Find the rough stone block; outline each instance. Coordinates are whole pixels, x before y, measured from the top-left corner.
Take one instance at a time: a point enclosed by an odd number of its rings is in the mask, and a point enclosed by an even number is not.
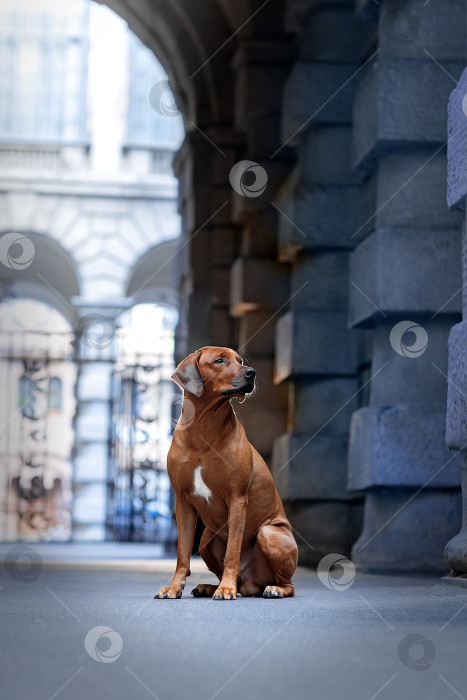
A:
[[[445,426],[445,404],[420,403],[414,404],[399,404],[381,407],[368,406],[360,409],[353,414],[351,424],[349,458],[349,489],[365,489],[376,486],[411,487],[427,486],[427,488],[442,487],[452,488],[460,485],[460,457],[449,452],[444,440]]]
[[[454,326],[451,330],[449,336],[449,351],[447,401],[446,436],[446,441],[451,448],[458,449],[467,449],[467,324],[466,320]]]
[[[208,342],[204,343],[204,345],[209,344],[224,347],[230,347],[234,338],[234,324],[227,307],[213,307],[211,313],[211,331]]]
[[[298,170],[301,183],[307,185],[349,185],[356,184],[356,176],[352,169],[351,158],[352,136],[352,130],[350,126],[333,126],[316,128],[306,132],[301,140],[298,152]]]
[[[213,265],[230,265],[235,257],[237,249],[237,239],[238,235],[235,227],[219,228],[212,229],[210,237],[211,248],[210,255],[210,260]]]
[[[467,92],[467,68],[462,74],[457,86],[451,94],[448,107],[448,206],[465,210],[465,200],[467,196],[467,102],[466,98]]]
[[[416,402],[438,402],[445,403],[447,387],[447,338],[454,318],[448,316],[432,319],[425,319],[403,316],[403,320],[407,320],[415,325],[414,330],[403,333],[396,328],[396,323],[400,322],[400,318],[386,319],[382,322],[378,322],[373,332],[373,356],[372,361],[371,404],[377,406],[391,405],[402,400],[407,403]],[[411,358],[409,354],[414,345],[419,348],[420,355]],[[391,343],[391,333],[394,329]]]
[[[360,188],[351,186],[331,187],[302,187],[294,174],[284,187],[277,201],[280,215],[278,231],[279,247],[279,256],[281,260],[292,260],[299,250],[310,250],[333,247],[345,249],[352,249],[358,241],[351,237],[360,225]]]
[[[377,21],[380,9],[380,5],[378,2],[374,2],[374,0],[356,0],[355,5],[357,16],[361,21],[368,21],[372,22]]]
[[[406,149],[408,145],[443,144],[446,140],[446,109],[453,82],[428,56],[426,61],[397,58],[385,58],[374,62],[369,68],[356,91],[354,115],[354,166],[366,170],[373,168],[377,160],[396,150]],[[445,62],[444,67],[456,80],[459,76],[463,67],[462,63],[454,62]]]
[[[338,251],[317,251],[312,254],[299,254],[292,271],[291,284],[291,295],[295,295],[292,301],[293,308],[335,309],[346,309],[348,304],[348,255],[347,251],[336,250]]]
[[[232,266],[230,293],[230,307],[232,315],[238,317],[251,310],[278,308],[286,301],[289,291],[288,268],[282,264],[273,260],[246,258],[238,258]]]
[[[325,436],[348,435],[352,413],[358,409],[360,397],[359,390],[359,383],[357,378],[340,377],[317,380],[310,382],[295,382],[291,387],[289,402],[289,423],[295,433],[308,433],[312,434],[319,430],[319,435]]]
[[[363,505],[356,503],[330,501],[304,502],[289,503],[285,502],[285,510],[293,528],[293,533],[297,543],[299,552],[299,564],[312,566],[317,565],[322,558],[328,554],[336,552],[345,556],[350,556],[351,548],[358,537],[362,527]]]
[[[241,404],[235,402],[235,412],[245,429],[248,439],[268,464],[270,463],[273,443],[276,438],[286,430],[286,408],[278,408],[273,401],[259,406],[255,396]]]
[[[287,312],[279,320],[276,327],[276,349],[275,382],[279,383],[293,377],[320,375],[353,375],[357,369],[357,345],[355,333],[347,329],[345,311],[307,311]]]
[[[441,571],[446,569],[443,559],[443,552],[446,542],[458,532],[461,519],[461,497],[459,492],[428,489],[418,493],[410,489],[403,490],[375,489],[367,494],[365,503],[364,526],[361,536],[352,550],[352,559],[358,568],[375,572],[395,570],[420,572],[427,571]]]
[[[464,504],[461,531],[451,540],[447,543],[444,554],[445,560],[452,570],[454,570],[456,573],[467,574],[467,509]],[[462,491],[464,499],[467,492],[467,450],[461,451],[461,462],[462,464],[461,471]]]
[[[353,7],[320,6],[314,9],[308,14],[305,26],[301,26],[299,52],[300,59],[306,62],[357,62],[360,58],[360,43],[362,28],[361,24],[356,17]]]
[[[238,350],[240,354],[245,355],[248,362],[248,357],[273,357],[274,351],[276,313],[270,310],[260,311],[252,311],[245,314],[238,321],[239,334],[238,343]]]
[[[461,236],[458,230],[416,230],[396,228],[382,228],[369,236],[350,254],[349,324],[353,327],[370,324],[375,318],[391,314],[402,314],[443,315],[460,313],[462,280],[461,269]]]
[[[442,2],[420,2],[420,0],[406,0],[403,4],[398,0],[384,0],[380,9],[379,36],[379,45],[382,55],[386,55],[426,60],[431,56],[441,62],[453,60],[465,61],[466,38],[465,0],[446,0]]]
[[[210,271],[213,304],[217,306],[228,306],[229,301],[230,281],[230,268],[226,267],[212,267]]]
[[[376,229],[395,226],[419,229],[452,229],[461,227],[462,213],[450,211],[446,205],[446,191],[447,161],[444,147],[438,154],[434,148],[429,151],[416,152],[390,156],[381,161],[378,168],[376,198],[373,210],[370,215]]]
[[[318,125],[327,124],[350,124],[352,120],[352,112],[355,83],[351,77],[358,67],[356,63],[344,64],[310,63],[297,62],[293,67],[289,78],[285,85],[283,100],[283,112],[282,135],[284,141],[288,141],[288,145],[296,145],[303,135],[305,129]]]
[[[346,436],[334,437],[319,435],[315,437],[311,434],[292,434],[288,433],[275,440],[273,450],[271,470],[281,499],[291,502],[295,501],[329,499],[336,500],[355,500],[355,494],[348,491],[347,486],[347,454],[348,440]]]

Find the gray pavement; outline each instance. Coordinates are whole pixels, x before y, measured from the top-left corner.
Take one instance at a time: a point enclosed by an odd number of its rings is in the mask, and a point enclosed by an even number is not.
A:
[[[9,700],[91,700],[101,698],[141,700],[179,700],[276,699],[363,700],[421,699],[446,700],[467,699],[467,589],[441,582],[438,578],[382,577],[358,574],[347,590],[326,589],[315,573],[301,569],[296,575],[297,597],[283,600],[245,599],[218,601],[194,599],[189,593],[195,583],[214,580],[197,561],[182,600],[152,600],[157,588],[169,580],[172,562],[166,560],[152,571],[138,570],[137,562],[118,570],[82,565],[60,569],[60,564],[32,567],[27,578],[21,570],[1,565],[0,578],[1,645],[0,670],[1,697]]]

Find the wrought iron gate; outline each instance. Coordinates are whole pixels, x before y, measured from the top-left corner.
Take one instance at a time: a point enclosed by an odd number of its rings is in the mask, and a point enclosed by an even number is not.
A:
[[[173,518],[174,502],[166,467],[166,457],[173,429],[173,413],[181,403],[181,397],[174,393],[170,375],[173,370],[170,358],[155,356],[149,362],[146,355],[144,364],[134,364],[127,366],[116,366],[113,374],[112,389],[110,450],[107,507],[107,533],[109,538],[125,541],[145,541],[160,542],[169,547],[176,541],[176,531]]]

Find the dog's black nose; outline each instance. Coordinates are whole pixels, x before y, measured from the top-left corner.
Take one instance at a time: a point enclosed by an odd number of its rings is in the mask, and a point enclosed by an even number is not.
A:
[[[256,371],[254,368],[248,367],[243,369],[243,373],[245,377],[246,378],[251,380],[254,379],[255,375],[256,375]]]

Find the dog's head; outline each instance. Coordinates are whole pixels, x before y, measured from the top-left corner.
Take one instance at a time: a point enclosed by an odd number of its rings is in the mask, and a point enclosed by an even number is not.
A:
[[[172,376],[173,381],[185,391],[190,393],[197,397],[206,396],[223,396],[227,398],[236,397],[241,401],[254,390],[256,370],[243,364],[243,360],[238,353],[229,348],[208,346],[192,353],[179,364]]]

